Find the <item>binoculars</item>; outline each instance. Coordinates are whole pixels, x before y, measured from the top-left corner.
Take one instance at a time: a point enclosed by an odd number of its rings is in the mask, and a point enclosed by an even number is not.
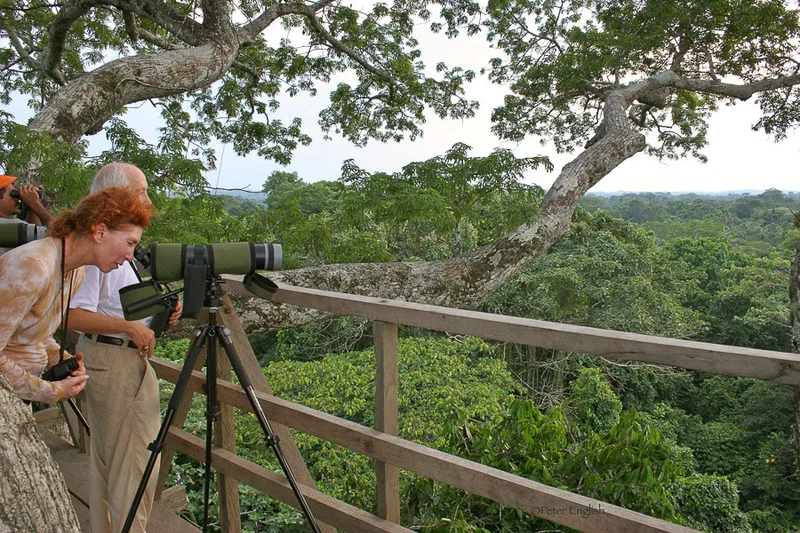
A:
[[[20,193],[17,189],[15,189],[10,192],[10,196],[18,200],[21,198]],[[36,189],[39,199],[42,200],[44,195],[44,190],[41,186]]]

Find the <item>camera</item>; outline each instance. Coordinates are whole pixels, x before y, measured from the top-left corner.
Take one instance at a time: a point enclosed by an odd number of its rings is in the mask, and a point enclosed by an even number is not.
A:
[[[45,237],[47,228],[43,226],[38,226],[34,224],[20,222],[4,223],[0,224],[0,247],[5,248],[13,248],[41,238]]]
[[[67,358],[49,368],[41,377],[43,380],[50,381],[60,381],[70,376],[72,372],[78,369],[79,364],[77,358]]]

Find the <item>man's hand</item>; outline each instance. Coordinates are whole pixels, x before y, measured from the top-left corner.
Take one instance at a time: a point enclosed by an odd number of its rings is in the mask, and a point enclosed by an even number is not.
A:
[[[127,333],[131,340],[139,348],[139,355],[145,358],[150,358],[152,354],[155,344],[155,333],[149,328],[136,321],[129,321],[127,325],[125,333]]]
[[[182,302],[178,299],[175,311],[171,314],[168,320],[168,325],[172,326],[180,317],[182,313]]]
[[[43,225],[48,225],[52,221],[53,217],[40,201],[38,192],[39,186],[28,184],[24,185],[20,185],[17,189],[20,195],[20,199],[34,215],[36,215]]]

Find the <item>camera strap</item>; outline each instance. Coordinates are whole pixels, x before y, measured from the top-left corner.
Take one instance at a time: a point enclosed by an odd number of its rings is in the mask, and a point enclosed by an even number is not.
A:
[[[66,307],[64,303],[64,281],[66,276],[65,271],[65,237],[61,237],[61,259],[60,263],[61,283],[60,291],[61,293],[61,331],[59,347],[59,362],[64,360],[67,327],[68,323],[69,307],[71,300],[74,275],[74,269],[70,273],[70,280]]]

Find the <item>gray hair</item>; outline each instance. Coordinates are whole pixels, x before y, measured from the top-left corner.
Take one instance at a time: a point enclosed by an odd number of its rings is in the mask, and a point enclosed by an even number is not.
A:
[[[130,187],[131,183],[130,177],[126,171],[128,167],[134,166],[127,163],[117,162],[113,162],[102,167],[96,174],[92,182],[90,189],[90,193],[94,193],[100,190],[110,187],[121,187],[125,188]]]

